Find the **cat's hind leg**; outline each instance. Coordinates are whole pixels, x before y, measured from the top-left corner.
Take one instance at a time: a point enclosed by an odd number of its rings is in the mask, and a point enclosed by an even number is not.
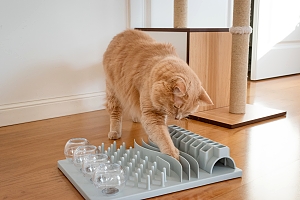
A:
[[[106,84],[106,96],[107,100],[106,105],[107,111],[109,112],[110,116],[110,131],[108,134],[108,138],[111,139],[118,139],[121,137],[122,133],[122,107],[117,97],[115,96],[113,91],[109,85],[110,84]]]

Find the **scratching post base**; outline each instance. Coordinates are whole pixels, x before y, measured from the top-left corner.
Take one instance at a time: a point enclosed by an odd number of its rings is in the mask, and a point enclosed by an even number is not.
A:
[[[283,117],[286,116],[287,111],[285,111],[274,109],[258,106],[247,104],[246,105],[246,110],[245,114],[233,114],[229,113],[229,107],[218,108],[216,109],[206,111],[198,112],[194,114],[189,116],[189,118],[211,124],[231,129],[236,128],[243,126],[268,120],[279,117]]]

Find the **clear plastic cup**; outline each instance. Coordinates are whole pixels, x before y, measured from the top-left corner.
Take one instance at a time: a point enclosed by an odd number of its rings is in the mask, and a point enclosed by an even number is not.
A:
[[[109,158],[106,154],[100,153],[95,153],[97,154],[92,154],[86,155],[84,161],[83,159],[82,168],[82,172],[85,177],[92,183],[92,177],[97,167],[101,164],[108,163],[110,162]]]
[[[94,186],[99,189],[103,195],[107,196],[111,196],[119,194],[123,189],[126,183],[127,179],[127,177],[124,171],[120,165],[115,163],[113,164],[108,163],[104,164],[100,164],[96,169],[92,178]]]
[[[87,139],[83,138],[73,138],[69,139],[65,145],[64,149],[64,153],[66,158],[69,162],[72,162],[73,156],[74,153],[78,146],[88,145],[89,143],[89,141]]]

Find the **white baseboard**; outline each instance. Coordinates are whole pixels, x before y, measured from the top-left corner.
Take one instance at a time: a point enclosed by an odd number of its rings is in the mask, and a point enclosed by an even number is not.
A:
[[[75,114],[93,111],[98,110],[105,109],[104,105],[105,101],[105,92],[97,92],[88,94],[78,95],[41,100],[12,104],[4,105],[0,106],[0,127],[10,125],[28,122],[57,117]]]

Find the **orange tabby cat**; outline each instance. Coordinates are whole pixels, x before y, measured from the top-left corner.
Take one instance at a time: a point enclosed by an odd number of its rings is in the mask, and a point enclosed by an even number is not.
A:
[[[140,121],[149,137],[153,142],[157,144],[161,152],[172,156],[179,160],[179,151],[174,145],[169,134],[166,122],[168,116],[177,119],[183,118],[196,111],[201,102],[212,104],[211,100],[201,85],[200,81],[197,76],[186,63],[176,55],[175,49],[171,44],[159,43],[157,42],[144,32],[135,30],[127,30],[117,35],[116,35],[110,43],[104,55],[103,60],[104,69],[106,76],[106,89],[107,101],[106,106],[110,116],[110,131],[107,136],[111,139],[117,139],[121,137],[122,119],[122,113],[129,113],[135,121]]]

